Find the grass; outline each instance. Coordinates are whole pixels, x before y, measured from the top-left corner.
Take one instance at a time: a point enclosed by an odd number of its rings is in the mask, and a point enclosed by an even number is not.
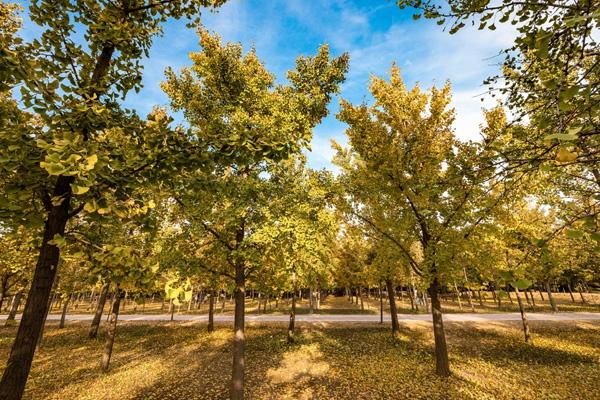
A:
[[[600,398],[600,322],[576,322],[566,323],[532,322],[535,346],[524,345],[519,323],[446,323],[453,376],[439,379],[434,373],[433,342],[430,324],[416,323],[402,326],[402,335],[397,339],[392,339],[387,325],[369,324],[345,325],[301,324],[295,345],[286,344],[285,324],[250,325],[247,330],[246,390],[248,399],[320,399],[324,398],[379,399],[561,399],[568,398],[585,399]],[[26,391],[25,399],[227,399],[231,362],[231,327],[220,324],[212,335],[205,333],[205,325],[196,323],[120,323],[110,371],[102,374],[99,369],[103,337],[94,341],[86,338],[87,323],[70,323],[60,331],[55,324],[49,322],[42,348],[36,356]],[[0,359],[6,359],[16,328],[3,326],[0,330]]]

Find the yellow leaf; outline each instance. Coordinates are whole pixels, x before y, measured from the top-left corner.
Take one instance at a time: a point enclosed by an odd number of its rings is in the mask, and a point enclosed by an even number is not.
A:
[[[568,150],[563,147],[560,147],[558,151],[556,156],[556,160],[560,162],[568,162],[573,161],[577,158],[577,154]]]
[[[88,187],[83,186],[79,186],[72,184],[71,185],[73,194],[78,195],[84,194],[84,193],[88,192],[90,188]]]
[[[98,207],[97,203],[96,203],[95,199],[90,200],[92,201],[86,202],[86,203],[83,210],[90,213],[95,212]]]
[[[98,160],[98,156],[94,154],[86,158],[86,164],[85,169],[88,170],[88,171],[93,169]]]

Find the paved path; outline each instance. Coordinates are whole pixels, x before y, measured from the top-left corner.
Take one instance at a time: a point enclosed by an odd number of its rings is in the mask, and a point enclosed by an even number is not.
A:
[[[379,322],[379,315],[371,314],[318,314],[308,315],[296,315],[296,322],[324,322],[333,323],[356,322]],[[444,314],[444,321],[468,322],[487,321],[519,321],[521,318],[519,313],[462,313],[458,314]],[[600,313],[586,312],[565,312],[563,313],[528,313],[528,319],[532,321],[564,321],[587,320],[600,320]],[[170,321],[170,314],[159,314],[155,315],[147,314],[121,314],[118,319],[122,321]],[[289,320],[289,315],[246,315],[246,322],[285,322]],[[431,321],[431,314],[399,314],[399,322],[422,321]],[[207,321],[208,315],[189,315],[181,314],[173,316],[176,321]],[[85,321],[93,319],[91,314],[69,314],[66,319],[73,321]],[[233,322],[233,315],[223,315],[215,314],[215,322]],[[60,320],[60,314],[48,314],[48,320]],[[390,322],[390,314],[384,314],[384,320]],[[6,315],[0,315],[0,320],[6,319]]]

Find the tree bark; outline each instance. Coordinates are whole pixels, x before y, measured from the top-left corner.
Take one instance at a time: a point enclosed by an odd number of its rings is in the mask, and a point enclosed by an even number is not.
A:
[[[296,308],[296,290],[295,287],[292,291],[292,295],[290,311],[289,325],[288,327],[287,342],[289,343],[293,343],[294,341],[295,324]]]
[[[22,297],[22,289],[15,294],[11,306],[5,325],[9,325],[11,322],[8,321],[15,321],[16,316]]]
[[[433,325],[435,344],[436,368],[436,373],[441,376],[450,376],[450,371],[447,346],[445,335],[445,331],[443,323],[443,319],[440,301],[438,296],[440,285],[436,276],[428,289],[431,300],[431,306],[433,321]]]
[[[559,311],[557,305],[554,300],[551,289],[550,285],[549,280],[546,280],[545,283],[546,290],[547,292],[551,307],[554,313]]]
[[[208,322],[207,329],[210,334],[214,331],[214,304],[215,292],[213,289],[210,293],[209,303],[208,318]]]
[[[58,176],[51,198],[63,198],[62,202],[56,206],[50,204],[47,218],[45,222],[43,238],[37,262],[22,318],[0,383],[0,399],[21,399],[32,363],[37,343],[44,324],[51,290],[55,279],[61,250],[55,245],[50,243],[56,235],[63,236],[68,219],[71,197],[71,184],[75,178],[71,176]]]
[[[362,288],[359,286],[358,290],[358,294],[360,301],[361,310],[365,311],[364,310],[364,304],[362,292]]]
[[[113,291],[110,302],[108,311],[107,312],[107,317],[106,321],[109,322],[111,313],[115,299],[115,294]]]
[[[534,297],[534,292],[529,289],[527,289],[529,293],[530,298],[532,302],[532,308],[535,309],[536,305]]]
[[[390,306],[390,310],[392,325],[392,333],[394,337],[399,336],[399,326],[397,310],[395,300],[393,284],[391,278],[386,278],[386,284],[388,295]]]
[[[410,302],[411,310],[411,311],[415,311],[415,300],[413,294],[412,289],[410,285],[407,285],[407,294]]]
[[[383,324],[383,299],[382,288],[382,284],[380,280],[379,285],[379,293],[380,311],[380,323]]]
[[[528,293],[527,289],[526,288],[523,292],[526,300],[529,307],[531,307],[531,303]]]
[[[109,291],[110,283],[107,283],[103,285],[100,293],[93,320],[92,321],[88,337],[91,339],[96,339],[102,317],[104,306],[105,308],[106,299]]]
[[[468,301],[469,306],[472,312],[476,312],[475,311],[474,305],[472,299],[472,294],[470,289],[467,289]]]
[[[463,311],[462,303],[461,298],[461,294],[455,281],[454,283],[454,289],[455,287],[456,296],[458,303],[460,311]]]
[[[194,298],[192,294],[192,297],[191,296],[189,303],[188,301],[188,305],[187,312],[190,312],[192,308],[193,298]],[[192,289],[192,293],[193,293],[193,287]]]
[[[567,283],[567,288],[571,298],[572,302],[574,303],[576,302],[574,297],[570,283]]]
[[[62,310],[61,317],[59,325],[59,329],[63,329],[65,325],[65,321],[69,303],[70,301],[70,297],[72,296],[67,296],[64,302]]]
[[[52,301],[49,301],[49,306],[46,310],[43,321],[42,326],[36,347],[35,351],[39,351],[43,341],[43,338],[45,325]],[[57,294],[55,290],[55,289],[58,285],[59,278],[57,277],[54,282],[51,291],[53,299],[54,297],[61,299],[60,298]]]
[[[526,343],[532,343],[528,321],[527,317],[526,312],[523,306],[521,297],[518,288],[515,288],[515,291],[521,315],[525,340]]]
[[[581,299],[582,303],[585,304],[587,303],[583,294],[582,287],[581,283],[579,286],[578,284],[578,289]]]
[[[117,285],[115,293],[115,299],[113,303],[108,327],[108,331],[103,353],[101,366],[103,371],[108,371],[110,361],[112,354],[115,337],[120,304],[120,289],[118,285]]]
[[[4,301],[6,290],[7,285],[8,281],[8,277],[7,276],[2,279],[2,283],[0,287],[0,311],[2,310],[2,306]]]
[[[233,359],[231,391],[231,400],[243,400],[244,396],[244,380],[245,358],[245,341],[246,343],[245,333],[245,270],[243,262],[236,262],[235,289],[235,303],[234,326]]]

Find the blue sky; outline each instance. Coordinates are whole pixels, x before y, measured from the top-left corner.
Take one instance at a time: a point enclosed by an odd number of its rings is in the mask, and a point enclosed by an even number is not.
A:
[[[370,75],[386,76],[394,60],[400,67],[405,80],[410,87],[418,81],[423,88],[451,80],[453,91],[453,104],[457,112],[455,127],[457,136],[463,139],[476,139],[482,118],[481,108],[495,105],[495,100],[486,97],[481,103],[482,82],[486,77],[498,72],[498,52],[512,44],[514,34],[508,26],[501,26],[498,30],[481,32],[471,28],[462,31],[455,35],[450,35],[432,21],[421,20],[413,21],[411,10],[400,10],[393,1],[383,0],[230,0],[216,13],[206,13],[201,20],[209,30],[217,32],[227,41],[241,42],[247,50],[253,44],[259,56],[278,77],[283,78],[287,70],[293,67],[295,58],[301,54],[312,55],[321,44],[329,43],[333,54],[350,53],[350,70],[340,96],[355,103],[370,99],[367,87]],[[149,59],[145,60],[144,87],[140,94],[131,93],[126,100],[127,105],[146,115],[154,105],[167,105],[169,101],[158,86],[168,65],[176,69],[189,64],[188,52],[199,50],[197,35],[193,29],[186,28],[185,21],[170,21],[164,28],[164,36],[155,41]],[[344,125],[334,118],[338,107],[338,98],[330,106],[331,114],[315,130],[311,152],[307,153],[310,166],[317,168],[332,168],[330,161],[333,153],[330,147],[331,138],[345,144]],[[34,36],[37,29],[26,21],[22,32],[25,38]]]

